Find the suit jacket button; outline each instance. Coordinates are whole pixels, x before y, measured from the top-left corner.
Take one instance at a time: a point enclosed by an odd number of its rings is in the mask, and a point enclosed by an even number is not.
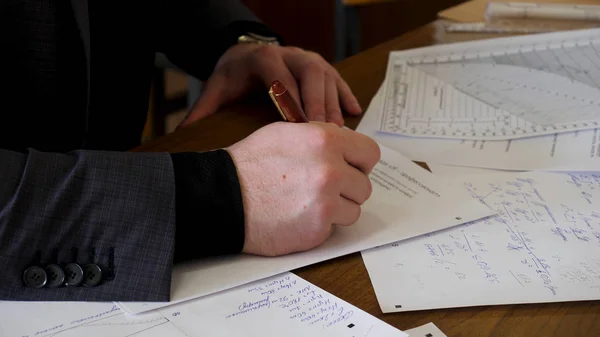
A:
[[[83,280],[83,272],[82,267],[75,263],[70,263],[64,266],[65,280],[64,285],[70,287],[77,286],[81,284]]]
[[[60,287],[63,283],[65,279],[65,274],[62,268],[56,264],[50,264],[45,267],[45,269],[48,279],[48,283],[47,281],[46,287],[51,288],[55,288]]]
[[[23,276],[23,281],[25,285],[29,288],[41,288],[45,286],[47,282],[47,275],[43,268],[36,266],[31,266],[24,271]]]
[[[102,271],[100,267],[98,265],[94,264],[87,264],[83,266],[83,271],[84,275],[83,280],[83,286],[89,287],[93,287],[97,285],[102,279]]]

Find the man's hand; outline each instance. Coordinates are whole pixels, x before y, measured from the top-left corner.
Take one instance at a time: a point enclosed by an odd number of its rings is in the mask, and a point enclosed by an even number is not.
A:
[[[364,135],[329,123],[286,123],[280,122],[263,127],[245,139],[228,148],[237,169],[242,192],[246,231],[243,252],[252,254],[272,256],[307,250],[323,243],[331,234],[334,224],[346,226],[357,222],[361,212],[361,206],[370,196],[372,188],[368,175],[380,157],[380,150],[376,142]]]
[[[213,73],[207,81],[199,98],[181,126],[186,126],[217,111],[222,106],[233,102],[254,89],[263,90],[265,95],[273,80],[279,80],[290,90],[293,96],[303,107],[309,119],[313,121],[332,122],[342,126],[343,122],[341,108],[351,114],[356,115],[361,113],[361,107],[346,82],[340,77],[339,73],[318,54],[293,47],[285,47],[251,44],[240,44],[232,47],[223,54],[216,65]]]

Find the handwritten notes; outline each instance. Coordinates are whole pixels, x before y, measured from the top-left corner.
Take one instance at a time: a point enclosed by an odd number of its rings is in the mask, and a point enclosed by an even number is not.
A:
[[[495,210],[499,215],[363,252],[363,257],[383,311],[388,312],[480,305],[568,301],[600,299],[600,173],[551,173],[533,172],[525,173],[492,172],[453,176],[452,180],[457,182],[477,200]]]
[[[0,302],[0,312],[3,316],[0,322],[0,337],[38,336],[69,337],[81,336],[96,337],[110,336],[115,337],[139,336],[148,337],[172,336],[177,337],[230,336],[259,337],[277,336],[386,337],[407,337],[408,335],[291,273],[286,273],[213,295],[165,308],[137,315],[126,315],[111,303],[62,303]]]
[[[49,336],[63,336],[58,334],[66,331],[91,322],[121,314],[122,313],[119,307],[112,303],[87,303],[65,302],[28,302],[0,301],[0,337],[12,337]]]
[[[360,218],[354,225],[345,227],[341,226],[335,228],[331,237],[321,246],[304,252],[271,258],[243,254],[202,260],[176,266],[172,275],[171,303],[144,303],[130,302],[117,304],[125,311],[131,313],[139,313],[207,295],[315,263],[453,226],[492,215],[493,211],[472,198],[464,189],[446,184],[435,176],[398,153],[385,147],[381,147],[382,155],[371,176],[373,191],[370,199],[363,205]]]
[[[286,273],[246,285],[224,293],[212,295],[199,300],[183,303],[171,308],[164,308],[159,311],[190,336],[271,336],[359,336],[372,337],[377,336],[390,337],[394,336],[403,337],[408,335],[404,333],[291,273]]]

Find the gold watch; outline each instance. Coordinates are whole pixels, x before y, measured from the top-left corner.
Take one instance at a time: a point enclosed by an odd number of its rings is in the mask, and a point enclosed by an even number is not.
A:
[[[259,44],[276,45],[280,45],[280,44],[276,37],[264,36],[254,33],[248,33],[239,37],[238,38],[238,43],[252,43]]]

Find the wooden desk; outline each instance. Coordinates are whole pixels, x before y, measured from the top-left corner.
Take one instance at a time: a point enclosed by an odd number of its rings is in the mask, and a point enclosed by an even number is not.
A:
[[[600,302],[580,302],[479,307],[435,310],[416,312],[382,314],[360,254],[356,253],[300,269],[295,271],[300,276],[324,289],[398,328],[404,330],[430,322],[435,324],[450,337],[467,336],[509,336],[513,337],[572,336],[600,336]],[[186,130],[181,130],[138,148],[137,151],[196,151],[213,149],[227,146],[241,139],[267,123],[278,121],[279,117],[268,98],[264,97],[231,107],[202,121]],[[361,104],[365,109],[384,79],[388,51],[431,45],[434,41],[434,25],[430,24],[343,61],[335,65],[354,91]],[[354,129],[361,118],[347,118],[346,125]]]

